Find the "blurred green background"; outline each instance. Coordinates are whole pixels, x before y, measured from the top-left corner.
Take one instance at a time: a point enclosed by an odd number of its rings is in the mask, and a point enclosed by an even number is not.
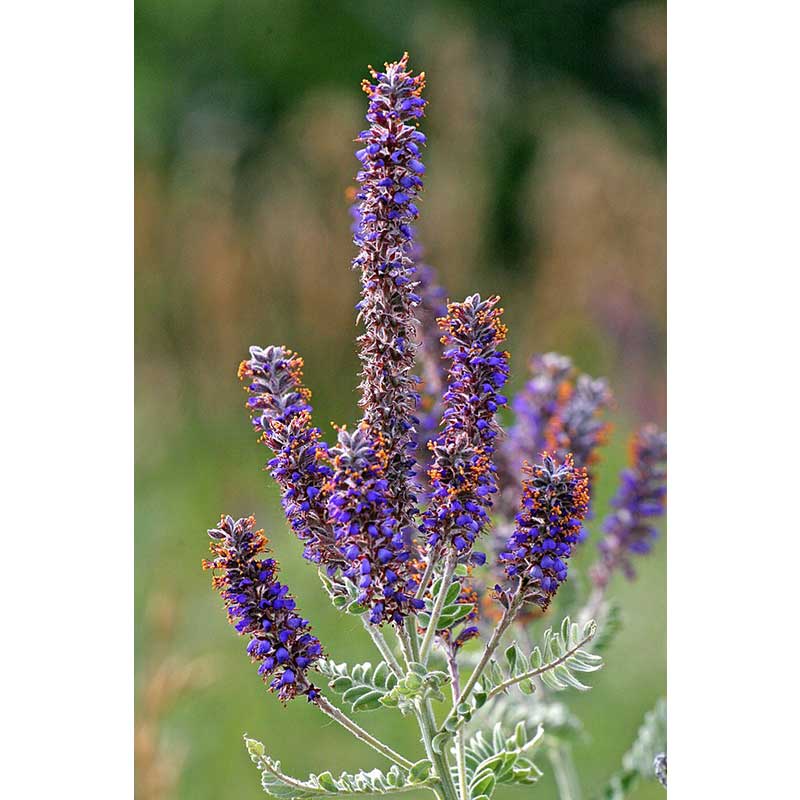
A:
[[[243,731],[264,740],[290,773],[377,766],[380,759],[301,701],[284,708],[265,691],[199,566],[206,552],[206,530],[222,513],[255,514],[270,536],[288,581],[331,656],[339,660],[376,660],[358,623],[335,613],[281,518],[277,490],[260,468],[268,455],[251,434],[235,369],[250,344],[286,343],[304,356],[318,425],[356,419],[355,303],[358,295],[346,194],[357,170],[352,139],[362,126],[365,99],[358,86],[368,66],[411,52],[411,65],[428,73],[426,186],[418,229],[428,257],[454,299],[474,291],[503,295],[512,357],[512,389],[522,384],[529,354],[553,348],[570,355],[583,370],[611,379],[617,399],[614,434],[604,451],[595,509],[600,517],[626,454],[627,437],[638,422],[665,420],[665,137],[666,15],[663,3],[586,0],[355,3],[258,0],[136,0],[136,598],[137,797],[145,800],[263,797],[241,741]],[[626,605],[626,622],[589,694],[572,699],[586,723],[587,740],[574,749],[587,796],[616,769],[644,714],[666,690],[665,544],[662,540],[634,583],[615,582],[612,593]],[[421,754],[412,722],[380,710],[360,720],[398,748]],[[501,789],[497,796],[556,796],[549,775],[534,789]],[[654,784],[637,789],[638,800],[662,796]],[[585,566],[594,555],[591,541],[577,560]]]

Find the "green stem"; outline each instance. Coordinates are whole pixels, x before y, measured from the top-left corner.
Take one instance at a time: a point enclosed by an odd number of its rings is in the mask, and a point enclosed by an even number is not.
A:
[[[427,629],[420,648],[420,659],[421,663],[426,664],[429,653],[436,634],[438,624],[455,569],[456,563],[455,552],[449,551],[446,558],[445,565],[441,581],[439,593],[435,599]]]
[[[404,672],[399,662],[387,642],[381,631],[377,626],[370,624],[363,614],[361,618],[365,628],[373,642],[391,669],[399,677],[403,676]]]
[[[592,629],[589,634],[580,640],[576,645],[569,649],[561,656],[537,668],[512,677],[494,686],[487,694],[487,700],[491,699],[512,686],[527,679],[531,679],[549,671],[564,663],[593,638],[596,630]]]
[[[463,727],[459,727],[455,734],[455,752],[461,800],[469,800],[466,771],[465,750],[465,740]],[[460,678],[456,656],[452,651],[448,650],[447,659],[448,667],[451,679],[451,687],[453,703],[453,707],[456,707],[461,693],[460,688]]]
[[[467,681],[459,697],[459,703],[464,702],[470,695],[499,644],[504,634],[513,622],[522,605],[522,591],[516,591],[512,597],[508,608],[504,610],[501,620],[495,628],[489,641],[485,647],[480,659]]]
[[[439,779],[444,800],[459,800],[445,756],[434,751],[432,744],[433,734],[436,730],[436,724],[430,701],[427,697],[418,708],[416,714],[426,752],[433,765]]]
[[[407,616],[405,620],[405,629],[407,633],[410,644],[412,657],[413,657],[415,661],[419,661],[419,640],[415,621],[416,617]]]
[[[327,715],[338,723],[354,736],[374,749],[374,750],[405,769],[409,769],[413,763],[370,734],[329,702],[324,696],[320,696],[315,702],[318,707]]]
[[[433,547],[428,554],[428,560],[423,575],[421,579],[415,595],[416,599],[421,599],[424,595],[432,578],[436,560],[437,548]]]
[[[570,748],[566,743],[558,742],[551,745],[548,749],[548,756],[552,766],[560,800],[581,800],[581,790]]]

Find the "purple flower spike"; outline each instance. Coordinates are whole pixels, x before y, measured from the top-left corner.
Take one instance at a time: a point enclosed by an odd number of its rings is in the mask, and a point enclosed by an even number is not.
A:
[[[367,118],[370,127],[359,135],[357,156],[362,166],[356,177],[360,185],[356,198],[359,212],[354,241],[359,250],[352,266],[361,272],[362,298],[357,308],[365,330],[358,340],[362,365],[360,389],[363,418],[373,436],[382,438],[388,459],[386,468],[390,500],[400,531],[409,530],[417,510],[413,484],[416,414],[419,397],[416,378],[412,373],[417,346],[413,310],[419,299],[415,291],[414,266],[410,256],[413,232],[412,225],[417,216],[415,201],[422,188],[420,146],[424,141],[415,127],[426,103],[421,97],[425,75],[411,76],[406,53],[400,61],[386,65],[383,73],[371,69],[372,82],[366,80],[361,84],[369,99]]]
[[[310,631],[309,623],[297,613],[294,599],[288,592],[288,587],[278,581],[278,565],[274,559],[262,557],[268,552],[268,542],[262,530],[253,530],[256,522],[253,516],[234,521],[231,516],[223,516],[218,526],[208,531],[211,540],[210,549],[216,558],[203,562],[203,568],[216,571],[212,584],[220,593],[228,610],[229,619],[239,634],[250,637],[247,651],[253,661],[260,663],[258,672],[283,702],[303,694],[311,701],[319,697],[319,691],[308,679],[306,672],[322,655],[321,643]]]
[[[580,539],[580,530],[588,509],[589,500],[588,477],[585,468],[576,468],[571,454],[560,464],[545,452],[540,464],[525,467],[529,477],[524,481],[520,512],[516,519],[516,527],[500,557],[500,562],[509,578],[519,579],[521,590],[532,600],[546,610],[560,585],[567,577],[567,562],[575,545]]]
[[[332,569],[342,562],[331,528],[326,524],[325,500],[322,489],[331,472],[328,462],[326,445],[321,440],[321,432],[311,424],[310,391],[302,385],[303,360],[295,353],[281,346],[271,346],[264,348],[250,347],[251,358],[241,363],[238,374],[249,394],[247,406],[255,429],[261,434],[261,440],[275,453],[267,466],[282,491],[282,505],[292,530],[305,545],[304,556],[312,562],[326,564]]]
[[[408,613],[420,604],[412,598],[417,585],[410,572],[410,555],[392,508],[387,473],[388,456],[380,439],[375,442],[364,424],[351,433],[345,429],[339,429],[338,444],[331,452],[334,457],[334,471],[328,489],[328,512],[335,532],[337,545],[342,556],[348,563],[343,575],[360,588],[359,602],[370,610],[369,621],[374,624],[390,621],[400,625]]]
[[[666,434],[653,425],[646,425],[634,437],[631,449],[631,466],[621,474],[620,488],[612,502],[615,511],[606,518],[603,527],[606,536],[598,543],[602,559],[591,571],[593,582],[600,588],[605,587],[614,571],[619,568],[630,581],[636,576],[630,556],[646,554],[650,551],[652,542],[657,536],[657,530],[651,522],[664,514],[666,507]]]
[[[495,468],[492,460],[496,438],[501,431],[494,415],[508,401],[500,392],[508,377],[508,353],[500,348],[506,337],[506,328],[501,319],[503,310],[497,307],[500,298],[496,296],[483,300],[476,294],[459,303],[450,303],[446,316],[439,321],[443,333],[444,355],[451,363],[448,375],[448,388],[444,396],[443,431],[429,445],[433,461],[428,474],[433,492],[420,529],[427,534],[429,546],[444,545],[455,548],[460,555],[468,555],[477,537],[488,523],[487,511],[497,490]]]

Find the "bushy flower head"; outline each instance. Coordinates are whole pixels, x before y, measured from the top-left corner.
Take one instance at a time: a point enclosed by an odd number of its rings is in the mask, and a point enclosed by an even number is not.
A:
[[[600,563],[593,569],[592,576],[596,585],[604,586],[615,569],[620,568],[628,579],[635,578],[635,573],[630,556],[648,554],[658,533],[653,521],[663,515],[666,507],[666,467],[667,445],[666,434],[653,425],[646,425],[635,435],[632,442],[630,466],[622,472],[619,489],[611,503],[615,510],[605,519],[603,527],[606,536],[598,543],[601,555]]]
[[[589,496],[586,468],[576,468],[571,454],[560,463],[547,453],[543,453],[541,462],[535,465],[525,465],[528,476],[524,482],[520,513],[516,516],[516,527],[500,557],[507,576],[519,580],[532,599],[546,609],[559,587],[567,578],[567,562],[575,545],[579,540],[582,523],[588,510]]]
[[[503,309],[498,307],[499,298],[495,296],[484,300],[477,294],[467,298],[463,303],[450,303],[446,316],[438,321],[443,332],[444,355],[451,363],[448,375],[448,387],[444,397],[443,431],[430,443],[432,463],[428,474],[433,493],[424,516],[422,530],[427,533],[429,545],[436,546],[441,542],[454,546],[459,553],[467,554],[488,522],[487,510],[492,504],[492,495],[497,492],[496,470],[492,458],[500,429],[495,414],[508,400],[499,392],[508,379],[508,353],[500,348],[508,332],[501,320]]]
[[[305,694],[311,702],[319,696],[317,688],[308,680],[307,672],[322,655],[322,649],[318,639],[310,631],[309,622],[297,613],[295,601],[284,584],[279,582],[277,561],[266,556],[268,542],[262,530],[254,530],[255,517],[234,520],[229,516],[223,516],[218,526],[208,531],[213,560],[203,561],[203,568],[214,570],[213,586],[219,591],[227,608],[229,620],[239,633],[250,638],[247,651],[253,661],[260,664],[258,671],[270,688],[284,701]]]
[[[347,565],[344,573],[360,590],[358,602],[369,609],[369,621],[374,624],[390,621],[399,624],[411,610],[423,607],[423,603],[413,598],[417,585],[412,575],[409,563],[411,556],[391,506],[386,468],[387,456],[381,440],[374,441],[367,427],[363,425],[352,432],[340,428],[337,446],[331,450],[334,460],[334,471],[327,490],[329,516],[335,532],[337,547]]]
[[[417,345],[413,308],[419,303],[410,251],[413,235],[412,224],[419,214],[416,204],[425,168],[420,158],[425,136],[417,130],[416,122],[423,114],[424,74],[414,76],[408,69],[408,54],[399,61],[386,65],[384,71],[371,70],[372,80],[362,82],[370,101],[366,118],[371,125],[356,138],[361,146],[356,154],[362,166],[356,177],[360,186],[356,195],[358,210],[354,241],[359,251],[352,265],[361,272],[362,296],[357,306],[365,330],[358,340],[362,367],[360,388],[363,419],[373,434],[382,436],[388,458],[387,471],[390,493],[400,529],[410,528],[417,510],[413,484],[416,412],[419,399],[418,380],[412,373]]]
[[[325,443],[321,440],[321,433],[311,422],[310,392],[302,383],[303,360],[295,353],[281,346],[271,346],[264,348],[250,347],[251,358],[240,365],[239,374],[249,395],[247,403],[254,428],[261,434],[261,439],[275,454],[266,466],[282,490],[281,499],[283,508],[292,530],[305,545],[304,556],[315,563],[325,563],[332,569],[341,562],[332,532],[325,522],[325,506],[322,489],[331,472]]]

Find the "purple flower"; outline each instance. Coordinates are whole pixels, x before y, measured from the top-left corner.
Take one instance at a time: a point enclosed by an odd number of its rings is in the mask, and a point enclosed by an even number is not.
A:
[[[598,545],[602,557],[591,573],[594,583],[600,587],[606,586],[614,570],[620,568],[629,580],[636,577],[630,556],[650,553],[652,541],[657,537],[657,531],[652,521],[664,514],[666,506],[666,434],[653,425],[645,425],[634,437],[632,442],[630,467],[622,472],[619,490],[611,503],[615,510],[605,519],[603,527],[605,535]]]
[[[427,534],[429,544],[452,546],[460,553],[467,554],[488,522],[487,510],[492,504],[492,495],[497,491],[495,469],[492,458],[500,429],[495,417],[497,410],[508,401],[500,392],[508,377],[508,353],[500,348],[506,337],[506,327],[501,321],[503,310],[497,307],[498,296],[483,300],[476,294],[459,303],[450,303],[447,315],[439,323],[443,333],[444,355],[451,363],[448,375],[448,388],[444,396],[443,431],[429,444],[432,454],[432,464],[428,473],[433,493],[423,519],[422,531]]]
[[[310,391],[302,385],[303,360],[295,353],[281,346],[270,346],[265,348],[250,347],[251,358],[239,366],[239,378],[246,382],[245,390],[250,394],[247,405],[255,429],[261,433],[261,439],[275,454],[267,465],[282,491],[282,505],[292,530],[305,545],[304,556],[315,563],[324,563],[332,570],[342,562],[332,532],[326,521],[325,502],[323,487],[331,473],[325,444],[321,439],[321,432],[311,424]]]
[[[520,588],[531,599],[543,608],[547,608],[561,583],[567,578],[567,562],[575,545],[579,540],[582,523],[587,513],[589,500],[588,477],[585,468],[575,467],[572,456],[568,454],[561,464],[545,453],[540,464],[525,466],[529,477],[524,481],[520,512],[516,518],[516,527],[500,557],[507,576],[520,581]]]
[[[229,516],[223,516],[218,527],[208,531],[211,538],[210,549],[216,558],[203,562],[203,568],[216,571],[212,584],[220,593],[228,610],[229,620],[239,634],[250,637],[247,651],[253,661],[260,663],[258,672],[283,702],[303,694],[311,701],[319,697],[319,691],[308,679],[306,672],[322,655],[321,643],[310,631],[309,622],[297,613],[295,601],[285,585],[278,581],[278,565],[274,559],[262,557],[268,552],[268,542],[262,530],[254,531],[255,517],[234,520]]]
[[[400,624],[411,609],[421,608],[423,603],[413,598],[417,585],[411,574],[410,554],[392,508],[386,469],[388,457],[380,439],[375,442],[366,426],[362,425],[352,433],[344,429],[339,429],[338,444],[331,452],[334,457],[334,471],[328,489],[328,513],[334,528],[338,549],[348,565],[343,574],[359,588],[358,602],[369,610],[369,621],[374,624],[390,621]]]
[[[425,138],[415,127],[426,103],[421,97],[425,75],[411,76],[406,53],[400,61],[385,66],[384,72],[371,71],[373,82],[366,80],[361,84],[369,99],[367,118],[370,127],[358,136],[360,147],[356,154],[362,166],[357,175],[360,186],[356,196],[358,211],[354,241],[359,251],[352,265],[361,272],[362,297],[357,308],[365,330],[358,340],[362,365],[360,389],[363,419],[374,436],[380,436],[386,450],[390,501],[401,531],[410,527],[417,510],[413,484],[416,413],[419,398],[416,377],[412,374],[416,348],[413,308],[419,303],[410,253],[413,223],[417,216],[415,200],[422,188],[420,150]]]

